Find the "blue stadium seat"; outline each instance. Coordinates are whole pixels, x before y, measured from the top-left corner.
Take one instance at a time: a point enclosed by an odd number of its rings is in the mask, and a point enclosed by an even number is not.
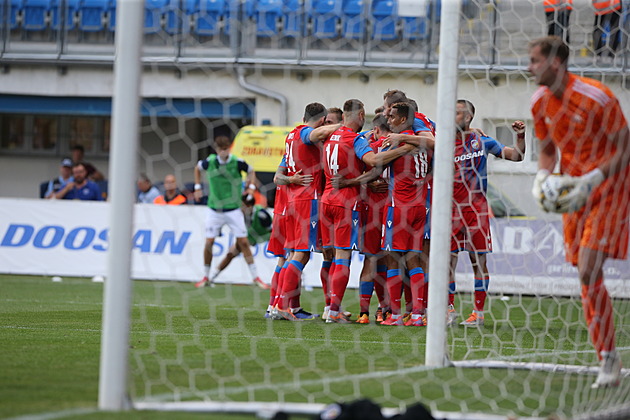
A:
[[[303,7],[303,0],[283,0],[283,31],[285,36],[298,37],[304,35],[305,21],[305,15]]]
[[[256,23],[257,33],[258,36],[268,37],[278,35],[278,23],[279,23],[283,13],[283,4],[282,0],[258,0],[254,2],[250,1],[253,6],[253,14],[251,15]],[[246,11],[245,9],[246,14],[249,13],[248,6],[248,2],[245,3]]]
[[[168,0],[164,15],[165,15],[165,31],[170,34],[175,34],[182,33],[182,31],[187,30],[188,25],[184,25],[182,18],[183,14],[181,13],[182,7],[179,0]]]
[[[106,16],[111,7],[109,0],[82,0],[79,7],[78,20],[78,26],[81,31],[90,32],[97,32],[105,29]]]
[[[403,38],[409,40],[420,40],[428,38],[428,23],[426,17],[403,17],[402,20],[403,29],[402,32]]]
[[[193,30],[195,32],[199,35],[210,36],[214,36],[219,34],[221,29],[220,25],[221,19],[226,19],[229,14],[229,6],[226,0],[198,0],[198,12]]]
[[[22,0],[10,0],[9,7],[10,8],[9,13],[9,29],[17,29],[19,25],[18,21],[18,17],[22,13],[24,4]]]
[[[373,31],[372,38],[378,40],[392,40],[396,38],[397,5],[394,0],[374,0],[372,4],[372,14],[374,18]]]
[[[366,18],[363,14],[364,2],[363,0],[343,0],[342,11],[342,36],[346,38],[351,38],[358,39],[362,38],[365,28]]]
[[[338,36],[337,23],[341,14],[341,0],[311,0],[311,7],[309,9],[310,16],[313,22],[313,36],[316,38],[332,38]]]
[[[66,0],[65,19],[64,25],[67,30],[71,30],[75,28],[75,18],[78,12],[80,0]],[[51,27],[54,29],[61,29],[61,15],[65,12],[61,10],[61,0],[52,0],[51,9]]]
[[[45,30],[47,26],[47,18],[52,5],[50,0],[26,0],[23,5],[22,10],[22,28],[29,31],[38,31]]]
[[[168,0],[145,0],[144,34],[158,33],[161,29],[161,20],[162,14],[167,10]],[[112,0],[110,9],[109,10],[109,30],[114,31],[116,27],[116,0]]]

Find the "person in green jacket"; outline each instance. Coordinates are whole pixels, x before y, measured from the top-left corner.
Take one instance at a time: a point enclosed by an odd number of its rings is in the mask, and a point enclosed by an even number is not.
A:
[[[211,265],[215,238],[219,235],[222,227],[227,224],[236,238],[236,244],[247,262],[253,283],[264,289],[268,289],[269,285],[260,280],[251,250],[249,246],[248,233],[243,212],[240,208],[242,193],[253,194],[256,189],[255,182],[256,176],[253,168],[244,161],[231,154],[232,140],[226,136],[217,136],[215,143],[216,154],[211,154],[204,160],[200,160],[194,169],[194,176],[195,182],[194,191],[195,199],[200,200],[202,196],[201,173],[206,172],[209,189],[208,192],[206,224],[205,234],[206,238],[203,254],[204,262],[204,276],[194,287],[201,287],[211,285],[212,280],[218,272],[217,268],[212,269]],[[245,187],[244,190],[242,174],[246,174]]]

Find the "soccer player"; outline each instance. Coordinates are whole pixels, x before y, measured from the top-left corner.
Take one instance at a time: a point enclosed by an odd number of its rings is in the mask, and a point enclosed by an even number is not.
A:
[[[565,186],[573,187],[571,191],[557,201],[563,216],[566,259],[576,267],[582,288],[581,298],[589,334],[601,364],[594,388],[616,386],[620,383],[621,362],[615,346],[615,329],[613,321],[613,307],[603,280],[603,266],[608,258],[625,259],[627,255],[629,232],[628,218],[630,203],[630,132],[619,102],[610,89],[598,81],[572,74],[568,70],[569,47],[558,37],[546,37],[531,42],[529,51],[530,59],[529,70],[540,87],[533,95],[531,103],[536,135],[541,141],[538,172],[532,192],[536,200],[540,200],[542,183],[555,168],[557,161],[556,148],[560,148],[560,169],[566,175]]]
[[[307,105],[304,112],[303,124],[299,125],[288,134],[285,141],[285,161],[288,177],[297,175],[308,176],[311,182],[288,184],[288,210],[287,229],[288,243],[286,247],[292,252],[290,260],[285,263],[281,271],[279,283],[282,284],[282,290],[277,301],[277,313],[279,317],[293,321],[304,319],[313,319],[315,316],[302,309],[299,304],[301,274],[310,257],[310,252],[320,249],[321,240],[319,233],[319,202],[323,188],[323,175],[321,161],[321,146],[317,143],[321,141],[336,129],[339,125],[324,125],[327,111],[321,103],[314,102]],[[330,265],[330,259],[324,255],[323,274],[321,275],[324,294],[326,295],[328,288],[326,272]]]
[[[384,223],[382,247],[388,254],[387,288],[390,299],[392,315],[380,325],[388,325],[425,326],[424,318],[426,306],[424,273],[420,256],[423,245],[423,234],[426,214],[425,207],[427,190],[424,183],[430,166],[425,154],[416,149],[413,153],[402,156],[393,161],[388,167],[390,192]],[[412,128],[414,121],[414,110],[410,102],[400,102],[390,106],[388,119],[392,132],[407,135],[414,135]],[[410,281],[412,307],[411,316],[405,323],[401,312],[401,302],[402,282],[401,271],[407,269]]]
[[[343,116],[343,112],[340,108],[334,107],[330,107],[332,108],[329,108],[327,112],[328,112],[325,119],[325,125],[338,124],[342,123]]]
[[[322,240],[324,248],[330,249],[334,248],[334,258],[330,276],[331,288],[330,297],[331,301],[329,315],[325,322],[332,323],[348,323],[352,322],[339,310],[349,279],[351,250],[360,248],[358,243],[360,223],[360,185],[338,189],[334,188],[332,182],[338,175],[348,179],[356,178],[364,172],[365,166],[381,168],[398,157],[411,151],[415,147],[407,145],[384,152],[375,154],[363,136],[358,134],[365,122],[365,112],[363,103],[356,99],[350,99],[343,104],[343,125],[328,137],[324,143],[324,170],[326,177],[326,184],[322,200]]]
[[[227,224],[236,238],[236,242],[246,261],[251,274],[253,283],[264,289],[270,288],[258,276],[257,270],[247,237],[247,230],[243,213],[240,208],[243,186],[242,173],[246,173],[246,193],[251,194],[257,189],[254,184],[256,177],[253,168],[243,160],[236,157],[229,152],[233,141],[226,136],[217,136],[215,143],[216,154],[211,154],[204,160],[200,160],[194,169],[195,189],[194,194],[196,200],[200,200],[202,196],[201,175],[202,171],[206,172],[209,186],[206,222],[206,239],[203,253],[204,259],[204,276],[194,287],[201,287],[210,285],[210,279],[215,277],[216,269],[211,267],[215,237],[218,236],[223,225]]]
[[[247,226],[248,238],[248,246],[252,246],[269,241],[272,227],[272,216],[260,205],[255,204],[255,199],[253,195],[245,193],[242,197],[242,210],[245,217],[245,225]],[[242,253],[239,242],[235,242],[228,250],[223,260],[221,260],[213,277],[209,279],[209,283],[213,284],[215,280],[222,271],[228,267],[232,260]]]
[[[484,309],[490,277],[487,268],[486,254],[492,252],[492,245],[489,220],[490,212],[486,194],[487,188],[487,155],[491,154],[499,158],[514,161],[522,161],[525,151],[525,124],[521,121],[513,121],[512,128],[517,134],[516,148],[505,146],[493,138],[484,136],[470,130],[470,123],[474,116],[475,108],[469,100],[459,99],[456,105],[456,133],[454,159],[455,169],[453,191],[453,209],[452,218],[450,288],[454,290],[455,281],[454,279],[459,251],[467,251],[474,271],[474,309],[470,316],[460,324],[466,326],[480,326],[484,324]],[[449,293],[449,305],[454,305],[454,293]],[[450,316],[449,321],[455,321]]]

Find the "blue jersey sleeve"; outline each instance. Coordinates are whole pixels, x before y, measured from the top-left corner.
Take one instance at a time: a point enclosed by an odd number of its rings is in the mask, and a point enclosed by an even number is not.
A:
[[[309,126],[306,126],[301,129],[300,133],[300,137],[304,144],[311,145],[313,144],[310,139],[310,133],[315,129]]]
[[[286,160],[285,156],[283,156],[281,161],[279,165],[279,168],[285,168],[287,167]]]
[[[501,157],[503,150],[505,146],[497,140],[490,137],[480,137],[484,145],[484,149],[486,150],[486,154],[491,154],[498,157]]]
[[[424,121],[419,118],[414,118],[414,121],[412,126],[412,130],[416,133],[426,131],[431,131],[432,127],[428,127],[425,123]]]
[[[353,146],[356,156],[361,160],[363,156],[369,152],[373,152],[367,140],[364,136],[360,135],[359,135],[355,138]]]

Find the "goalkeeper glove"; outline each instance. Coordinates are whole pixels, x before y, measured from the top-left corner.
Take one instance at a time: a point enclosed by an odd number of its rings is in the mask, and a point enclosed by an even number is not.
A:
[[[558,204],[559,212],[574,212],[580,210],[585,204],[594,189],[602,183],[605,179],[603,172],[598,168],[597,168],[579,177],[571,177],[571,183],[575,184],[572,190],[558,199]]]
[[[541,169],[537,173],[534,182],[532,190],[532,195],[537,204],[541,207],[540,208],[547,212],[550,211],[544,206],[543,202],[544,196],[542,190],[542,185],[547,178],[550,174],[549,170]]]

